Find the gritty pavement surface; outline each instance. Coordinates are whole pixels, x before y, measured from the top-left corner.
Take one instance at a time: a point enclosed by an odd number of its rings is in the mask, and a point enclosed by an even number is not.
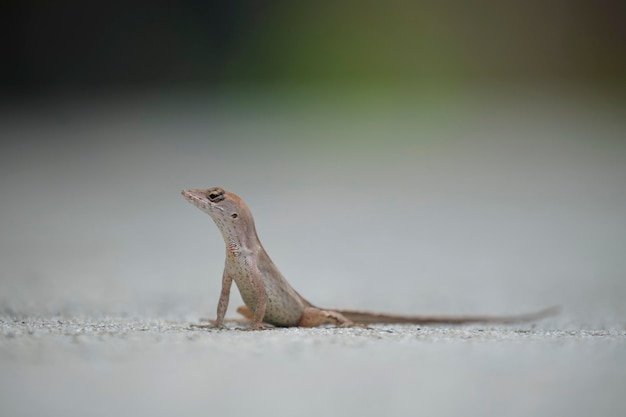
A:
[[[222,330],[190,328],[186,321],[106,317],[49,317],[31,318],[2,315],[0,319],[0,410],[6,416],[46,415],[216,415],[240,415],[250,413],[261,416],[316,415],[422,415],[618,415],[626,379],[626,328],[562,330],[551,328],[549,319],[542,325],[439,327],[397,326],[376,326],[371,329],[299,328],[246,331],[233,324]]]

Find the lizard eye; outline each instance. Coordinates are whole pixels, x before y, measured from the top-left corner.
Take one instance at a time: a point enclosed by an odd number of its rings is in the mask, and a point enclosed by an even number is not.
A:
[[[224,190],[223,190],[219,188],[215,188],[208,191],[207,194],[208,199],[213,202],[218,202],[224,200]]]
[[[231,217],[234,219],[235,219],[239,216],[238,215],[237,213],[233,213],[232,215],[231,213]]]

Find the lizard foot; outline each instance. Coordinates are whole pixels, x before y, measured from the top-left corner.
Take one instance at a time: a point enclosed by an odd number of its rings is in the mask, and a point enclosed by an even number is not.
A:
[[[352,327],[368,327],[362,324],[356,323],[348,319],[339,312],[331,310],[326,310],[315,307],[307,307],[304,312],[297,326],[306,327],[315,327],[326,324],[334,325],[337,327],[345,328]]]
[[[224,329],[228,328],[222,323],[217,323],[217,321],[211,321],[210,323],[206,324],[195,324],[193,323],[189,325],[190,330],[191,329]]]
[[[363,323],[357,323],[353,322],[349,321],[351,322],[340,323],[342,324],[337,325],[337,327],[342,328],[355,328],[372,329],[371,327]]]
[[[270,330],[274,328],[275,327],[268,327],[262,323],[259,323],[255,324],[250,324],[250,326],[242,328],[238,326],[237,330],[244,331],[253,331],[266,330]]]

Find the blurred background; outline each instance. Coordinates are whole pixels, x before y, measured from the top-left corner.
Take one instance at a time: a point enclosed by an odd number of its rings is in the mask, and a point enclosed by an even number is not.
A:
[[[256,88],[267,90],[301,88],[331,90],[348,87],[370,90],[379,88],[396,91],[422,87],[451,90],[478,84],[481,88],[513,84],[572,86],[613,89],[624,86],[625,58],[624,5],[619,1],[555,0],[548,3],[534,0],[502,2],[487,0],[475,2],[397,1],[383,3],[375,1],[311,2],[270,1],[164,1],[96,2],[89,4],[72,0],[53,3],[34,1],[11,2],[3,7],[5,41],[8,45],[3,65],[3,90],[16,96],[71,93],[94,94],[98,92],[176,89],[209,93],[230,88],[241,90]]]
[[[626,2],[585,0],[521,1],[139,1],[6,1],[1,5],[0,134],[0,415],[140,415],[205,414],[304,415],[618,415],[623,402],[626,312]],[[243,197],[254,213],[262,243],[285,276],[300,293],[317,305],[416,314],[495,314],[524,312],[560,304],[563,314],[531,325],[448,328],[381,327],[370,332],[348,330],[276,331],[266,333],[186,331],[186,323],[215,315],[224,260],[224,244],[211,218],[181,198],[180,189],[221,186]],[[233,289],[229,317],[241,300]]]
[[[581,0],[444,2],[426,1],[261,2],[156,0],[116,2],[9,2],[2,7],[4,53],[0,71],[0,194],[0,308],[15,314],[141,314],[195,318],[214,314],[223,263],[223,242],[209,218],[179,197],[181,188],[222,186],[242,196],[253,210],[264,246],[290,282],[316,304],[415,313],[515,312],[558,304],[564,307],[563,321],[599,325],[624,321],[626,286],[626,121],[625,117],[626,31],[623,2]]]

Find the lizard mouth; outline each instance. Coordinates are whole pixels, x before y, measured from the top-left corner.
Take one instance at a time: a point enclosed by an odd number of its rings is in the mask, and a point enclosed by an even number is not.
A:
[[[209,206],[207,199],[203,193],[199,192],[199,190],[184,189],[181,193],[185,199],[195,205],[200,206]]]
[[[191,202],[195,202],[199,201],[199,198],[194,190],[187,189],[183,189],[181,193],[185,199]]]

